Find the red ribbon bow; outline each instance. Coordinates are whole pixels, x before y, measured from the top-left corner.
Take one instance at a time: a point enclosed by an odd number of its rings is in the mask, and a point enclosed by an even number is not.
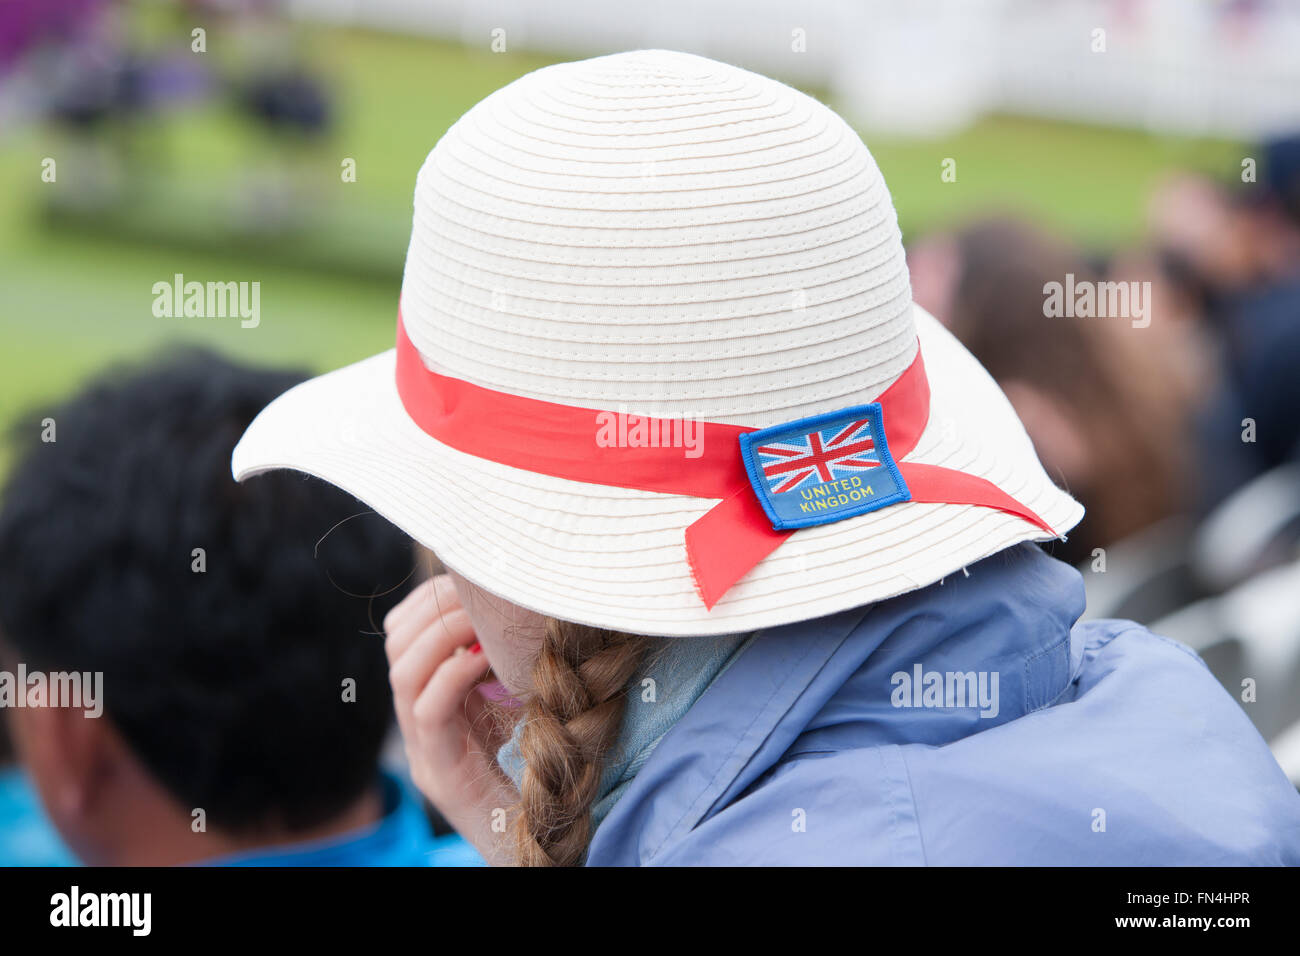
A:
[[[756,429],[709,422],[698,423],[699,458],[687,458],[680,447],[603,447],[596,441],[598,417],[614,413],[515,396],[429,371],[405,331],[399,309],[396,348],[396,385],[406,413],[426,434],[461,452],[524,470],[580,482],[722,500],[685,530],[686,553],[696,587],[706,607],[711,609],[732,586],[795,531],[774,530],[749,481],[741,457],[738,436]],[[929,387],[919,346],[912,364],[879,398],[888,445],[914,502],[980,505],[1017,515],[1056,537],[1056,533],[1035,513],[984,478],[939,466],[902,461],[916,446],[929,420]],[[651,434],[669,434],[674,422],[644,417]]]

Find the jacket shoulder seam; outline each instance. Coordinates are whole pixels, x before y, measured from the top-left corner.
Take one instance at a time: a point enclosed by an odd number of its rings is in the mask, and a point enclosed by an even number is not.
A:
[[[1118,638],[1133,633],[1150,637],[1157,641],[1176,649],[1193,660],[1202,667],[1207,667],[1203,659],[1190,647],[1180,642],[1161,634],[1154,632],[1144,625],[1131,621],[1125,621],[1122,626],[1118,627],[1111,633],[1093,643],[1089,642],[1093,648],[1099,650],[1107,646]],[[1102,623],[1098,621],[1092,623]]]

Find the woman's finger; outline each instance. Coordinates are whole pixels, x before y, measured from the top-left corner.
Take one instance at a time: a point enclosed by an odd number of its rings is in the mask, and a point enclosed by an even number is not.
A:
[[[438,666],[459,647],[464,647],[474,642],[475,638],[469,615],[462,609],[457,609],[437,619],[411,640],[406,650],[390,666],[390,682],[396,697],[413,700],[429,680]]]
[[[435,587],[436,576],[421,581],[414,587],[392,608],[387,613],[384,620],[384,630],[390,633],[395,631],[405,617],[410,614],[422,596],[427,596],[429,589]]]
[[[461,606],[459,595],[454,584],[447,575],[439,575],[428,579],[416,587],[385,616],[385,630],[389,635],[399,637],[420,631],[440,615]]]
[[[384,625],[386,634],[385,650],[391,665],[397,661],[419,635],[440,617],[462,607],[453,581],[446,575],[439,575],[424,582],[416,588],[385,617]]]
[[[417,732],[411,713],[416,699],[437,669],[457,649],[474,641],[473,630],[466,612],[458,610],[444,617],[425,631],[390,669],[390,684],[393,690],[394,707],[399,727],[408,744],[414,740]]]
[[[490,665],[480,645],[476,644],[452,654],[442,661],[414,702],[412,712],[417,734],[425,735],[436,734],[438,729],[454,721],[467,719],[466,702],[473,692],[475,687],[488,673]]]

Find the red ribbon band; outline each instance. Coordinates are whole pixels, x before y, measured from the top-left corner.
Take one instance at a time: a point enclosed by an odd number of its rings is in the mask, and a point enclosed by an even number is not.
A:
[[[579,482],[722,500],[685,530],[687,558],[701,599],[710,610],[727,590],[794,532],[774,530],[749,481],[740,455],[738,435],[756,429],[709,422],[696,422],[699,457],[686,458],[681,447],[602,447],[597,440],[599,417],[615,413],[515,396],[429,371],[405,331],[399,309],[396,348],[396,385],[406,413],[426,434],[461,452],[524,470]],[[1014,514],[1057,536],[1039,516],[987,480],[957,470],[901,460],[916,447],[929,419],[929,388],[919,347],[911,366],[879,397],[888,446],[914,502],[979,505]],[[672,434],[673,421],[639,416],[653,435]]]

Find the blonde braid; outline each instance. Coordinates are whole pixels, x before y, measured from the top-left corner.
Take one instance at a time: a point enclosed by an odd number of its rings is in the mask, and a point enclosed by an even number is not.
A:
[[[524,705],[518,747],[525,764],[513,829],[518,863],[525,866],[568,866],[582,863],[590,837],[590,818],[605,762],[616,742],[626,704],[626,688],[644,658],[652,639],[547,619],[543,642],[533,665],[531,690]]]

